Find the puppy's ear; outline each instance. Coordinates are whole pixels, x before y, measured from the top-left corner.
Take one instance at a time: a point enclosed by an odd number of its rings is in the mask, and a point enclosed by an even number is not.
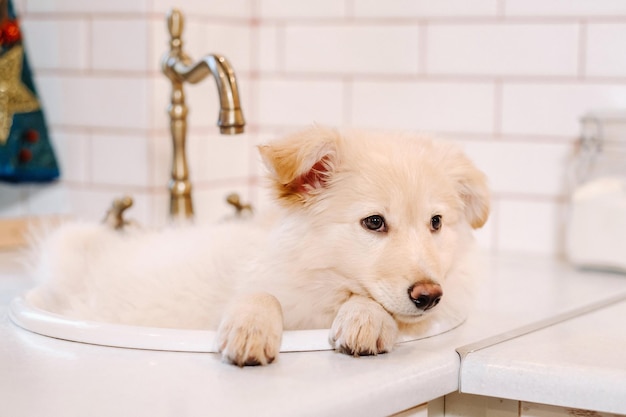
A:
[[[465,204],[465,214],[469,224],[475,229],[482,227],[486,222],[488,218],[490,210],[490,193],[487,182],[486,176],[479,170],[475,166],[459,149],[458,152],[451,160],[454,165],[450,170],[451,175],[455,178],[458,187],[459,193]]]
[[[333,129],[316,126],[271,143],[257,147],[269,172],[275,189],[279,197],[285,201],[296,202],[306,202],[308,198],[317,194],[326,187],[337,167],[338,161],[338,150],[341,139],[339,132]]]

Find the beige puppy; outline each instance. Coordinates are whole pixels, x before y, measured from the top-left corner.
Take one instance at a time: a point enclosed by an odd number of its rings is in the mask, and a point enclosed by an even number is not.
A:
[[[484,175],[453,145],[407,134],[358,132],[315,127],[258,148],[268,169],[276,206],[248,221],[211,226],[173,227],[154,232],[142,231],[114,232],[100,225],[67,224],[49,236],[41,243],[39,273],[45,281],[34,292],[37,298],[60,313],[91,320],[166,327],[217,329],[218,348],[225,360],[240,366],[271,363],[279,352],[283,329],[330,328],[329,342],[336,349],[351,355],[370,355],[391,351],[400,332],[417,334],[432,320],[458,313],[466,303],[473,278],[470,272],[473,228],[482,227],[489,213],[489,195]]]

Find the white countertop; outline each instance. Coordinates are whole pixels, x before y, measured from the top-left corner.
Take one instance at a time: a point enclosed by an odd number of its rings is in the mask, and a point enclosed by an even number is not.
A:
[[[31,333],[14,325],[7,317],[8,302],[33,284],[14,261],[14,253],[0,253],[0,402],[3,416],[95,416],[127,415],[142,416],[249,415],[319,416],[348,415],[377,416],[391,414],[434,399],[458,389],[460,362],[456,348],[626,292],[626,277],[612,274],[578,272],[552,259],[500,255],[491,259],[479,304],[466,323],[447,333],[427,339],[401,344],[391,353],[374,357],[354,358],[328,351],[292,353],[282,353],[274,364],[266,367],[239,368],[223,364],[215,354],[148,351],[97,346],[59,340]],[[626,387],[611,378],[623,378],[626,366],[620,356],[608,357],[624,350],[624,304],[616,305],[467,355],[461,372],[463,391],[568,406],[578,405],[556,403],[588,382],[589,391],[603,382],[615,388],[598,396],[589,395],[585,408],[605,410],[615,398],[626,398]],[[537,388],[538,369],[549,375],[541,389]],[[502,382],[512,375],[520,378],[506,390]],[[583,349],[577,342],[597,341]],[[597,325],[595,320],[608,321],[606,327]],[[577,375],[578,385],[574,384],[572,375]],[[622,408],[614,412],[626,413]]]
[[[622,301],[610,304],[605,307],[522,336],[505,341],[468,354],[462,362],[461,375],[461,392],[542,403],[609,413],[626,414],[626,293]]]

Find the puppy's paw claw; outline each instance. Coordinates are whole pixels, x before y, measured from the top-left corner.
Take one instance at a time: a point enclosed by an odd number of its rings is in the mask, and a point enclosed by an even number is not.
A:
[[[268,340],[268,338],[262,337],[257,334],[250,334],[244,329],[240,328],[219,336],[221,342],[219,350],[224,361],[239,366],[248,366],[267,365],[273,362],[277,355],[280,347],[280,337],[273,340]]]
[[[267,294],[259,294],[246,298],[245,302],[233,305],[224,317],[217,332],[217,347],[224,361],[241,367],[248,366],[267,365],[274,361],[279,352],[282,338],[282,313],[278,301],[273,297]]]
[[[332,325],[329,339],[330,345],[339,352],[355,356],[363,356],[381,354],[391,351],[396,341],[398,330],[397,324],[390,314],[385,311],[381,306],[373,301],[363,297],[353,297],[341,307]]]
[[[270,334],[262,329],[252,328],[246,325],[239,325],[231,326],[227,324],[218,331],[219,350],[224,361],[241,367],[248,366],[266,365],[273,362],[279,352],[281,340],[280,334]]]

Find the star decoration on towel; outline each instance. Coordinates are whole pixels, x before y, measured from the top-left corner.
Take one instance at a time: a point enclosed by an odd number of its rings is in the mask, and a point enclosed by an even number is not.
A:
[[[23,113],[35,111],[39,109],[39,103],[35,95],[22,83],[21,78],[23,55],[23,47],[20,45],[16,45],[5,52],[0,58],[0,145],[5,145],[10,132],[14,113]]]

